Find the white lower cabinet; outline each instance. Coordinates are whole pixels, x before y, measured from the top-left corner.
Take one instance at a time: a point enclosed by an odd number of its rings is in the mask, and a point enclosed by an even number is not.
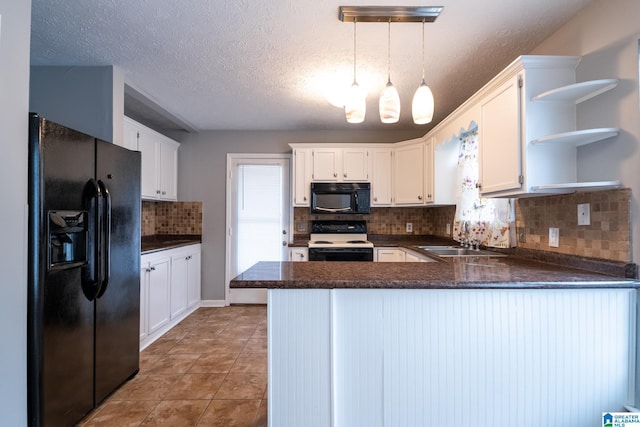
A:
[[[168,323],[170,318],[169,307],[170,279],[170,263],[171,261],[169,257],[163,257],[150,260],[148,264],[149,265],[147,277],[148,289],[147,299],[148,333],[150,335]]]
[[[190,249],[187,253],[188,260],[187,279],[187,303],[188,309],[198,305],[201,300],[201,244],[189,247]]]
[[[436,262],[435,260],[429,257],[407,249],[401,248],[387,248],[382,247],[378,248],[374,248],[374,261],[377,262]]]
[[[200,258],[201,244],[194,244],[189,246],[146,254],[141,256],[140,305],[140,346],[141,350],[150,344],[165,333],[199,306],[200,298],[200,271],[201,265]]]
[[[170,304],[170,318],[175,319],[187,309],[187,290],[188,262],[187,255],[184,253],[177,253],[171,257],[171,281]]]
[[[398,248],[374,248],[374,262],[405,262],[405,254],[403,250]]]
[[[298,247],[294,248],[290,248],[289,251],[289,261],[300,262],[308,261],[308,248],[301,247]]]

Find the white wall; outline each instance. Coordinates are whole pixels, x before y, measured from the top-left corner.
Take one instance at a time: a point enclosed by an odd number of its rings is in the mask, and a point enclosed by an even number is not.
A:
[[[620,179],[623,185],[632,189],[631,213],[633,262],[640,263],[640,164],[640,125],[638,79],[638,40],[640,36],[640,3],[636,0],[596,0],[535,49],[533,54],[557,55],[579,55],[583,58],[577,69],[577,81],[604,78],[619,78],[621,83],[612,91],[579,105],[577,117],[577,129],[597,127],[618,127],[623,130],[618,137],[578,148],[578,180],[595,181]]]
[[[35,112],[50,120],[109,142],[122,143],[123,135],[124,95],[124,73],[119,68],[112,66],[79,67],[75,66],[35,66],[31,68],[30,85],[30,111]]]
[[[0,349],[0,424],[19,427],[27,425],[26,392],[26,356],[27,282],[26,277],[27,193],[28,86],[29,82],[29,61],[31,0],[1,0],[0,8],[0,138],[2,149],[0,160],[0,197],[2,204],[0,211],[0,222],[3,226],[0,247],[0,269],[2,276],[0,283],[0,335],[2,342]]]
[[[300,142],[368,142],[372,143],[395,142],[414,138],[422,135],[413,131],[406,132],[390,131],[385,132],[293,131],[212,131],[189,135],[181,139],[182,143],[179,153],[179,183],[178,194],[181,201],[203,201],[202,274],[202,300],[223,300],[225,296],[225,268],[226,186],[226,153],[287,153],[291,151],[287,143]]]

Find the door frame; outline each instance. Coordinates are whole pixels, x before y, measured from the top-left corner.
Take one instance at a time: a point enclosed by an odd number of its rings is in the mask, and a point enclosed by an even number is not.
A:
[[[275,154],[271,153],[227,153],[226,176],[226,220],[225,237],[226,241],[225,258],[225,304],[228,306],[233,303],[240,302],[230,293],[229,283],[232,278],[231,274],[232,227],[233,223],[232,198],[233,191],[232,186],[232,168],[233,162],[241,159],[254,160],[262,159],[265,160],[286,160],[287,164],[285,182],[286,180],[286,204],[289,210],[289,224],[285,225],[288,231],[288,237],[287,241],[291,244],[293,237],[293,207],[291,200],[292,155],[288,153]],[[238,295],[242,295],[242,303],[266,304],[267,300],[267,293],[266,289],[234,289],[234,293]]]

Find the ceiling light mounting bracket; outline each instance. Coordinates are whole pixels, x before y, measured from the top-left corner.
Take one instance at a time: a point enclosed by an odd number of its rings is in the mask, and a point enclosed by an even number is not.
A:
[[[358,23],[367,22],[424,22],[429,23],[434,22],[443,10],[444,6],[348,6],[339,6],[339,20],[343,22],[352,22],[356,19]]]

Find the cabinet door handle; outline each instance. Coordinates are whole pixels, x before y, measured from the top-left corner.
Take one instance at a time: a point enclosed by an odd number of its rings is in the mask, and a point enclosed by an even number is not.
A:
[[[304,201],[307,201],[307,197],[305,195],[303,198]]]
[[[164,191],[162,191],[162,195],[166,195],[166,192]]]
[[[337,173],[334,173],[333,176],[336,177],[337,177]]]
[[[378,198],[376,197],[374,197],[374,201],[377,202],[378,200]]]
[[[345,173],[343,174],[344,178],[347,178],[347,173]]]
[[[420,195],[418,195],[418,200],[422,200],[422,196]]]
[[[477,182],[479,183],[476,183],[476,188],[481,189],[482,189],[482,187],[481,183]]]
[[[155,271],[156,270],[155,266],[151,266],[153,267],[150,267],[150,271]]]
[[[161,194],[161,191],[160,190],[156,190],[156,194]]]

